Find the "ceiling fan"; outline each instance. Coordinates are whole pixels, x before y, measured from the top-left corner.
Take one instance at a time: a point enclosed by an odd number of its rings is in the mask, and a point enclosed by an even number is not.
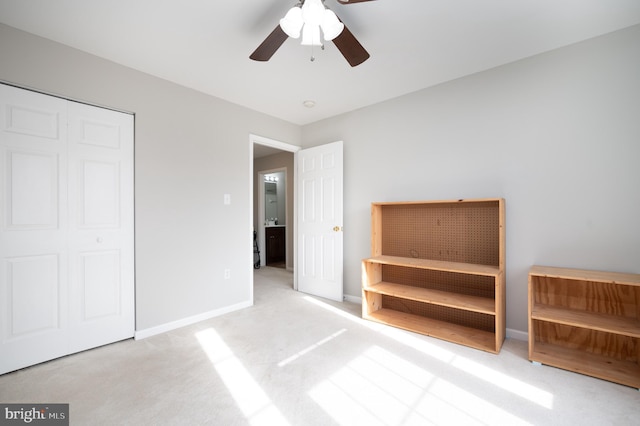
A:
[[[250,59],[258,61],[268,61],[280,47],[289,37],[298,38],[302,35],[302,45],[323,46],[320,34],[321,29],[325,41],[332,41],[351,66],[354,67],[366,61],[370,56],[369,54],[337,16],[323,4],[325,0],[300,0],[286,15],[275,28],[250,56]],[[346,5],[374,0],[336,0],[341,4]]]

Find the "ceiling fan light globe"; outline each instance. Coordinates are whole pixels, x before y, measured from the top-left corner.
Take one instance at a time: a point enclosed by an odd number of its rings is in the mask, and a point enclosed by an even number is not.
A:
[[[325,8],[321,1],[322,0],[306,0],[302,7],[302,18],[306,26],[307,25],[312,25],[316,26],[320,25],[323,19],[324,15]]]
[[[340,22],[335,13],[328,9],[325,10],[321,26],[325,40],[330,41],[340,35],[344,29],[344,23]]]
[[[302,30],[302,39],[301,44],[311,46],[318,46],[322,45],[320,37],[320,27],[317,25],[310,25],[305,23],[305,24]]]
[[[299,38],[303,24],[302,11],[300,7],[292,7],[287,13],[284,18],[280,19],[280,26],[285,33],[290,37],[295,38]]]

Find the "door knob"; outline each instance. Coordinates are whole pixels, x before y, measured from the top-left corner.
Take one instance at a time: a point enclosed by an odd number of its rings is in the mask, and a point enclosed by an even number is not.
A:
[[[338,226],[334,226],[333,231],[338,232],[342,230],[342,227]]]

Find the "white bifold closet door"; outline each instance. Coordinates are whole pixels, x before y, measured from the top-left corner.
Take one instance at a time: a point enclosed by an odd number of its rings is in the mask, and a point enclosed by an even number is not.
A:
[[[0,84],[0,374],[80,351],[132,337],[135,329],[134,302],[133,127],[133,115],[87,105]]]

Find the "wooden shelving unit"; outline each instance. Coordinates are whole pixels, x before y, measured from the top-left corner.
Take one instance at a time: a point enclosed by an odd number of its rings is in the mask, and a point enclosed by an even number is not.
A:
[[[371,257],[362,261],[363,318],[495,353],[500,351],[505,335],[505,211],[503,198],[471,200],[398,202],[375,203],[371,204],[372,226]]]
[[[529,357],[531,361],[561,368],[640,389],[640,274],[631,274],[539,266],[533,266],[529,273]]]

